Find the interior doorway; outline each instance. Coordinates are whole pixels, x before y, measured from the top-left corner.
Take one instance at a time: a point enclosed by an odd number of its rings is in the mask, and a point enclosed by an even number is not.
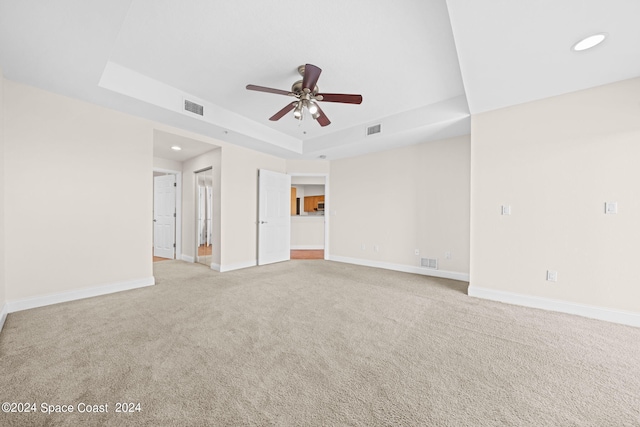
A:
[[[291,173],[291,200],[293,205],[291,211],[291,259],[328,259],[328,224],[330,219],[328,174],[299,174]]]
[[[178,171],[166,170],[154,168],[153,173],[153,257],[153,262],[176,259],[180,253],[180,207],[177,201],[181,199],[180,193],[181,183],[181,173]]]
[[[291,188],[291,176],[284,173],[276,172],[263,169],[259,169],[258,178],[258,239],[257,264],[262,265],[289,260],[291,239],[290,204],[289,196]]]
[[[212,168],[209,168],[195,172],[196,193],[195,197],[196,205],[196,245],[195,258],[196,262],[204,265],[211,266],[213,255],[213,172]]]
[[[292,260],[297,259],[307,259],[305,260],[313,259],[317,259],[319,260],[324,259],[324,250],[311,250],[313,249],[296,250],[292,249],[291,252],[290,257]]]

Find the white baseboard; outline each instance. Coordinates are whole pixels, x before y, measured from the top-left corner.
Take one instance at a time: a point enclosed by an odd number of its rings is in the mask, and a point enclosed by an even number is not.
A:
[[[95,287],[35,297],[12,301],[7,301],[8,311],[10,313],[60,303],[92,297],[154,285],[155,281],[154,277],[148,277],[148,278],[126,281]]]
[[[195,261],[194,257],[182,254],[180,259],[187,262],[194,263]]]
[[[469,282],[469,274],[465,273],[423,268],[415,266],[382,262],[334,255],[330,255],[328,259],[334,261],[365,266],[385,269],[416,274],[437,277]]]
[[[586,305],[570,302],[545,298],[514,293],[484,288],[470,285],[468,289],[468,295],[474,297],[534,308],[576,315],[605,321],[633,326],[640,327],[640,313],[618,310]]]
[[[0,332],[2,331],[8,312],[8,304],[6,303],[2,306],[2,310],[0,312]]]
[[[292,250],[324,250],[324,245],[293,245],[289,248]]]
[[[256,266],[257,264],[257,260],[250,260],[252,261],[247,261],[238,263],[230,264],[220,265],[218,271],[222,272],[226,272]]]
[[[221,270],[221,268],[220,264],[215,263],[211,263],[210,267],[212,270],[220,272]]]

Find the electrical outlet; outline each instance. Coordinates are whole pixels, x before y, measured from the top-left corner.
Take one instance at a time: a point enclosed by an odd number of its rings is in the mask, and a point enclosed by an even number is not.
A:
[[[451,252],[447,251],[446,253],[445,251],[445,259],[452,259],[452,257]]]
[[[415,249],[414,252],[415,255],[418,256],[420,255],[420,253],[419,249]]]
[[[605,205],[605,213],[608,214],[617,214],[618,212],[617,202],[606,202]]]
[[[546,280],[552,282],[557,282],[558,280],[558,272],[556,271],[551,270],[547,270],[547,276]]]
[[[374,252],[379,252],[379,247],[378,245],[374,245],[373,250],[374,248]]]
[[[364,251],[366,250],[366,246],[365,243],[362,243],[361,246],[361,250]]]
[[[511,215],[511,206],[509,205],[502,205],[501,208],[501,214],[504,215]]]

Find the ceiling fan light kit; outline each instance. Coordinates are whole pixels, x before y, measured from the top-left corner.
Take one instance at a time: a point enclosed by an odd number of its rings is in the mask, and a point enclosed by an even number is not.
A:
[[[289,92],[283,90],[254,85],[250,84],[246,86],[246,90],[251,90],[290,96],[297,98],[297,100],[291,103],[268,119],[275,122],[283,117],[293,109],[293,117],[299,120],[303,120],[305,110],[323,127],[331,123],[318,104],[319,101],[353,104],[360,104],[362,101],[362,96],[353,94],[321,94],[318,89],[317,82],[322,71],[320,68],[312,64],[306,64],[298,67],[298,72],[302,75],[303,79],[295,82]]]

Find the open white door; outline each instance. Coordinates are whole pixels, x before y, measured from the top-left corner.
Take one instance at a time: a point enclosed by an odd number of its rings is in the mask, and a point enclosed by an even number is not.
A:
[[[175,215],[176,211],[175,180],[175,175],[170,174],[161,176],[154,177],[154,256],[165,258],[174,259],[175,249]]]
[[[258,254],[258,265],[262,265],[289,260],[290,256],[290,227],[291,223],[290,210],[291,177],[286,174],[260,169],[259,174]]]

